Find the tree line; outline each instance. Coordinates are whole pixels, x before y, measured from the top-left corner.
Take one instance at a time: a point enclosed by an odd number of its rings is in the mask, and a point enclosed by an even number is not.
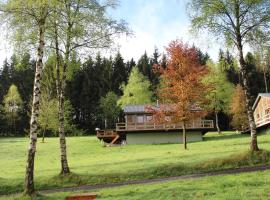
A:
[[[66,96],[65,105],[66,109],[65,114],[65,123],[67,135],[74,135],[93,134],[96,127],[103,128],[114,128],[116,122],[124,120],[120,107],[127,104],[139,104],[155,102],[157,99],[157,90],[160,84],[160,74],[154,72],[153,67],[156,63],[166,68],[167,63],[166,54],[161,55],[156,48],[152,55],[148,56],[146,51],[136,63],[133,59],[125,62],[122,56],[119,52],[113,57],[106,58],[99,54],[93,58],[89,56],[83,64],[75,53],[73,53],[70,66],[67,72],[67,85],[65,90]],[[32,94],[35,61],[31,59],[29,53],[25,53],[22,57],[14,55],[3,63],[0,73],[1,81],[0,80],[1,120],[1,136],[22,136],[26,135],[29,128],[28,124]],[[217,63],[212,62],[207,53],[202,53],[198,48],[197,50],[201,64],[207,64],[211,72],[206,81],[213,85],[215,89],[207,96],[211,100],[207,108],[215,112],[210,117],[217,120],[216,128],[221,131],[235,129],[241,130],[241,124],[247,124],[246,118],[241,120],[235,118],[232,106],[234,97],[236,99],[242,86],[241,81],[241,76],[236,58],[226,50],[220,50]],[[57,121],[57,95],[56,82],[55,55],[51,55],[44,64],[41,86],[41,110],[39,118],[40,127],[39,132],[40,135],[52,136],[56,135],[58,130]],[[256,54],[249,52],[245,57],[247,64],[248,78],[251,83],[251,98],[253,103],[259,93],[266,92],[269,87],[269,72],[261,67],[261,61]],[[11,87],[16,87],[16,95],[20,98],[13,97],[18,107],[14,110],[8,110],[10,106],[5,99],[10,98],[8,92]],[[243,115],[245,111],[244,107],[239,107],[237,103],[234,107],[244,109],[239,115]],[[111,108],[118,110],[112,115],[109,114]],[[135,67],[139,70],[131,75],[131,71]],[[148,85],[143,85],[143,80],[149,80]],[[142,88],[144,91],[135,91],[136,88]],[[139,78],[139,72],[144,78]],[[233,90],[238,87],[238,92]]]

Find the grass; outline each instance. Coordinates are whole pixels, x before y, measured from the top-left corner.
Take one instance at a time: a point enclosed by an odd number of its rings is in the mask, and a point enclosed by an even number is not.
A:
[[[257,172],[234,175],[226,175],[214,177],[206,177],[198,179],[194,179],[178,181],[174,181],[156,184],[126,186],[117,188],[107,189],[96,191],[98,194],[97,200],[139,200],[143,199],[168,200],[176,199],[183,200],[181,199],[190,200],[197,199],[220,200],[240,200],[244,199],[255,200],[264,200],[270,199],[270,190],[269,186],[270,174],[268,170],[263,172]],[[33,199],[37,200],[64,200],[66,196],[72,194],[68,192],[69,193],[56,193],[40,196]],[[0,200],[29,200],[31,199],[20,195],[11,195],[9,196],[3,196]],[[83,192],[89,192],[88,190]],[[71,193],[75,194],[76,192]]]
[[[44,189],[77,185],[119,182],[130,180],[146,179],[169,176],[181,175],[186,174],[246,166],[270,163],[270,156],[268,152],[270,149],[270,135],[265,134],[258,137],[260,148],[266,150],[255,154],[248,153],[249,143],[249,135],[237,135],[234,133],[224,133],[222,136],[215,133],[210,133],[205,136],[205,141],[201,142],[196,142],[188,144],[189,150],[183,150],[182,145],[177,144],[155,145],[129,145],[122,147],[103,148],[95,137],[73,137],[67,138],[68,150],[68,159],[73,174],[67,177],[61,177],[57,174],[60,172],[59,151],[59,143],[57,138],[48,138],[45,143],[38,142],[36,157],[35,184],[37,189]],[[28,138],[2,138],[0,141],[0,159],[1,163],[0,168],[0,195],[21,191],[23,184],[25,168],[26,151],[28,144]]]

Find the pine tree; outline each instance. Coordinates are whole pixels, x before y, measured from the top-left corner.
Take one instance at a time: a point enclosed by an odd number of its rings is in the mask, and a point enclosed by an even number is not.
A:
[[[113,86],[114,86],[113,90],[117,95],[121,95],[120,85],[124,83],[125,84],[126,84],[128,75],[127,73],[126,66],[122,57],[120,53],[121,52],[118,52],[115,57],[113,63],[113,76],[112,74]]]
[[[149,81],[151,81],[152,75],[152,68],[150,64],[150,59],[147,54],[146,52],[145,52],[138,61],[137,66],[137,67],[140,72],[141,73],[146,77],[147,77]]]
[[[136,63],[132,57],[130,61],[127,61],[126,66],[127,75],[129,75],[131,72],[134,66],[135,68],[136,64]]]
[[[1,102],[3,101],[3,98],[6,93],[7,93],[9,88],[11,84],[11,79],[9,71],[10,67],[10,65],[7,60],[5,60],[3,66],[2,70],[1,71],[1,77],[0,81],[2,88],[1,87],[2,91],[0,98]]]

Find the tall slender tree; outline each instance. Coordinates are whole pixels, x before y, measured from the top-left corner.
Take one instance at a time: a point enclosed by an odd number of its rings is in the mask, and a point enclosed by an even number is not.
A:
[[[244,44],[252,42],[255,38],[265,34],[268,30],[267,28],[270,24],[270,4],[269,0],[250,1],[236,0],[232,1],[228,0],[213,0],[209,1],[201,0],[192,0],[189,5],[190,15],[192,22],[193,29],[198,30],[207,29],[216,36],[219,37],[223,35],[228,44],[234,44],[237,48],[239,56],[240,70],[243,81],[243,89],[245,93],[247,110],[251,135],[251,140],[250,147],[251,151],[255,151],[259,150],[257,142],[257,133],[252,108],[252,104],[250,96],[250,85],[248,81],[247,68],[243,52]]]
[[[116,1],[113,0],[107,1],[103,4],[94,0],[87,0],[83,1],[79,0],[66,0],[64,1],[60,1],[60,5],[55,7],[56,11],[51,20],[54,25],[52,31],[53,45],[51,46],[55,49],[57,62],[57,88],[59,111],[59,132],[61,156],[61,174],[67,174],[70,172],[68,164],[66,149],[66,144],[64,124],[64,108],[67,71],[70,66],[70,61],[72,52],[80,50],[78,49],[87,48],[92,49],[109,48],[113,41],[113,36],[123,33],[127,33],[127,27],[125,22],[121,21],[119,22],[108,17],[107,10],[116,6]]]
[[[36,148],[38,125],[38,121],[40,98],[40,88],[41,74],[43,66],[43,61],[45,42],[46,25],[49,14],[54,1],[50,0],[24,1],[25,0],[11,0],[7,1],[1,1],[0,7],[3,12],[4,19],[5,19],[7,24],[13,28],[14,38],[16,38],[19,45],[16,47],[22,47],[26,42],[30,42],[30,44],[37,44],[38,47],[36,51],[37,53],[34,84],[32,108],[30,124],[30,141],[28,150],[25,180],[24,193],[28,195],[33,195],[35,191],[34,186],[34,163]]]

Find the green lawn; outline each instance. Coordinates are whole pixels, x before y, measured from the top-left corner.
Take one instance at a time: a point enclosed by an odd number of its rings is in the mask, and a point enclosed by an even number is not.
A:
[[[75,185],[119,182],[129,180],[144,179],[185,174],[229,168],[247,165],[251,165],[263,163],[269,163],[269,152],[262,152],[258,158],[247,153],[249,146],[249,135],[237,135],[234,133],[229,133],[219,136],[214,133],[206,135],[204,142],[196,142],[188,144],[188,150],[183,150],[182,145],[178,144],[154,145],[129,145],[122,147],[103,148],[95,137],[73,137],[67,138],[69,163],[73,174],[69,177],[63,179],[57,175],[60,171],[59,152],[58,138],[48,138],[45,143],[38,142],[36,158],[36,168],[35,172],[36,184],[36,188],[40,189],[51,188]],[[22,190],[25,168],[26,151],[28,144],[28,138],[0,138],[0,159],[1,163],[0,168],[0,195]],[[270,135],[262,135],[258,137],[260,148],[270,151]]]
[[[201,200],[207,199],[208,200],[266,200],[270,199],[270,190],[269,186],[270,174],[269,170],[262,172],[257,172],[234,175],[228,175],[213,177],[208,177],[190,180],[168,182],[160,184],[153,184],[130,186],[108,189],[97,191],[98,196],[97,200],[153,200],[151,199],[160,200],[192,200],[196,199]],[[71,194],[71,193],[53,193],[55,194],[44,195],[33,199],[38,200],[64,200],[67,195]],[[24,198],[20,195],[12,195],[8,196],[0,197],[0,200],[31,200],[28,198]],[[73,192],[74,195],[77,192]]]

